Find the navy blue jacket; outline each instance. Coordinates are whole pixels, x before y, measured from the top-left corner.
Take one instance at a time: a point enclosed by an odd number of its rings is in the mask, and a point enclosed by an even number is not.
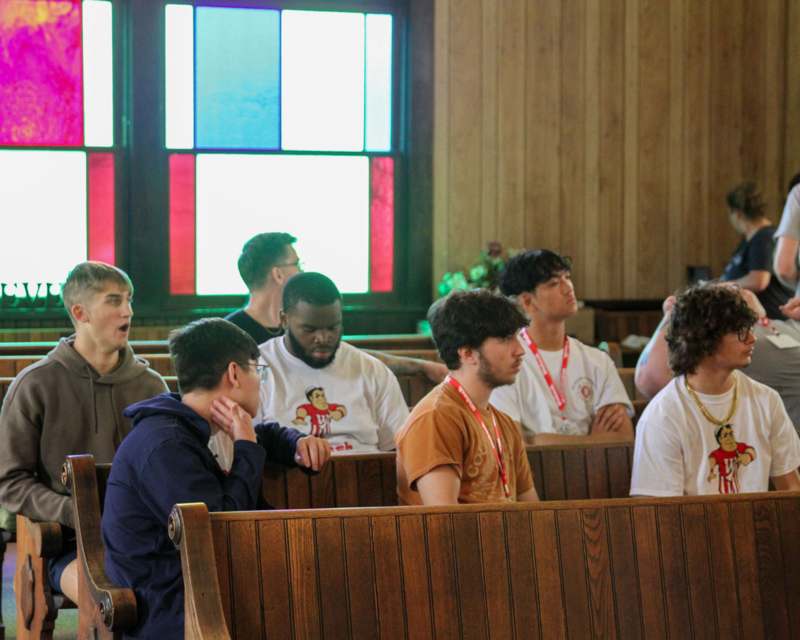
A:
[[[297,440],[303,436],[298,430],[283,428],[274,423],[258,425],[256,431],[258,443],[235,441],[233,467],[226,476],[207,447],[211,432],[209,423],[181,401],[178,394],[165,393],[129,406],[123,414],[133,420],[133,429],[116,452],[108,482],[102,519],[102,535],[106,550],[105,559],[107,576],[116,584],[132,588],[136,594],[138,625],[127,637],[165,640],[184,637],[184,593],[179,553],[167,536],[168,517],[175,503],[204,502],[213,511],[252,510],[258,506],[265,459],[293,466]]]

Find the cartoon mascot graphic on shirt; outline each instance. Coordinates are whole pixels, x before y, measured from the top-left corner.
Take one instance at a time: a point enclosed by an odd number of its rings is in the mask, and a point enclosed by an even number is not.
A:
[[[310,435],[321,437],[329,436],[331,432],[331,422],[340,420],[348,414],[345,406],[328,402],[323,387],[313,386],[306,389],[305,394],[309,402],[299,405],[296,409],[296,416],[293,421],[293,425],[306,426],[306,419],[310,419]]]
[[[715,433],[715,438],[720,446],[709,454],[709,460],[710,468],[707,481],[712,482],[714,478],[718,476],[718,490],[720,494],[739,494],[738,477],[739,466],[747,466],[756,459],[756,453],[753,447],[745,443],[737,443],[733,431],[733,427],[730,423],[719,427]]]

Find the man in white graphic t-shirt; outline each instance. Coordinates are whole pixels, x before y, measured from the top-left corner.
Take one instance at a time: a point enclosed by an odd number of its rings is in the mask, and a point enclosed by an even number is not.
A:
[[[525,352],[521,370],[514,384],[494,389],[490,402],[521,424],[524,432],[538,444],[566,442],[575,442],[577,438],[591,441],[612,438],[633,438],[632,416],[633,408],[615,366],[607,354],[566,335],[566,320],[577,312],[577,302],[571,278],[571,264],[569,260],[549,250],[531,250],[513,257],[508,263],[501,277],[500,288],[505,295],[514,297],[530,320],[530,324],[519,332],[518,339]]]
[[[262,389],[260,414],[262,418],[280,419],[310,433],[316,430],[329,441],[334,451],[369,451],[394,449],[394,432],[401,427],[408,415],[408,409],[397,380],[388,368],[374,357],[341,341],[342,331],[341,295],[334,283],[321,273],[299,273],[288,280],[283,292],[282,325],[286,331],[284,336],[268,341],[260,346],[262,360],[269,365],[268,377]]]
[[[280,314],[284,335],[260,344],[261,362],[269,366],[261,387],[258,420],[274,420],[284,424],[291,424],[304,433],[318,435],[328,440],[334,452],[363,452],[394,450],[394,433],[404,424],[408,414],[408,408],[397,380],[388,367],[374,357],[346,343],[341,342],[342,330],[341,294],[335,284],[323,274],[305,271],[292,276],[283,289],[283,308]],[[228,458],[229,443],[220,437],[211,446],[223,468]]]
[[[676,375],[649,403],[637,425],[631,486],[631,495],[662,496],[741,493],[767,491],[770,479],[777,490],[800,490],[800,440],[776,391],[748,377],[741,370],[750,363],[756,339],[753,330],[757,318],[737,290],[706,283],[692,287],[677,297],[669,317],[666,337],[670,366]]]

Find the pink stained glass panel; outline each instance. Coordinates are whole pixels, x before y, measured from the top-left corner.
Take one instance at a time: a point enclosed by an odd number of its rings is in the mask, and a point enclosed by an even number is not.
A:
[[[394,163],[392,157],[373,157],[371,161],[370,174],[371,189],[370,214],[370,291],[375,292],[389,292],[393,290],[394,245]]]
[[[88,158],[88,255],[90,260],[97,260],[111,264],[115,264],[115,170],[114,155],[110,153],[89,153]]]
[[[169,210],[170,292],[174,295],[194,295],[196,290],[195,277],[196,235],[195,230],[195,156],[188,154],[171,154],[169,158]]]
[[[0,5],[0,144],[12,146],[81,146],[83,141],[82,33],[80,0],[1,0]]]

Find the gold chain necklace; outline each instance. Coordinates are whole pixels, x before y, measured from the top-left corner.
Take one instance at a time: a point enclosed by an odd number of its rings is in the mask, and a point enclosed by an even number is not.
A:
[[[723,426],[729,424],[738,407],[738,379],[734,378],[734,384],[733,397],[731,407],[724,419],[720,420],[712,415],[703,404],[695,391],[690,385],[687,378],[685,376],[685,385],[689,394],[696,404],[703,416],[710,422],[718,426]]]

